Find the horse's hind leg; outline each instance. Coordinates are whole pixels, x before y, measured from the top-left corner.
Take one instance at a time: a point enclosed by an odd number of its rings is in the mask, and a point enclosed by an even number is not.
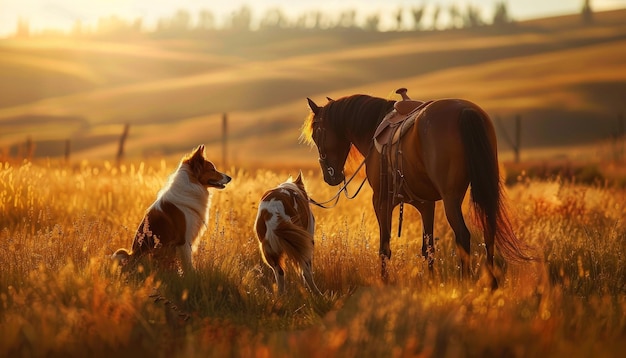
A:
[[[494,251],[495,233],[485,232],[484,237],[485,235],[486,259],[486,271],[487,278],[490,282],[488,283],[492,290],[498,289],[498,283],[496,279],[495,273],[494,262]]]
[[[422,255],[428,264],[429,272],[433,274],[434,254],[434,247],[433,234],[435,202],[429,201],[417,202],[414,205],[420,213],[422,219],[423,229],[423,234]]]
[[[470,233],[465,223],[462,213],[461,207],[462,197],[460,198],[444,198],[444,206],[447,219],[455,234],[455,239],[456,245],[459,250],[457,250],[461,259],[462,271],[462,277],[469,277],[470,271]]]

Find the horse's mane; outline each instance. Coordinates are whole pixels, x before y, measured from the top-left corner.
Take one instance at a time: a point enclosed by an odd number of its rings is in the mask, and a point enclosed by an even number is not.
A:
[[[358,133],[371,132],[372,135],[377,126],[386,114],[392,110],[395,101],[361,94],[356,94],[329,101],[321,110],[321,117],[329,120],[328,124],[332,130],[338,133],[345,133],[347,129],[353,133]],[[315,144],[312,137],[314,114],[311,112],[304,122],[301,131],[301,140],[305,143],[311,145]],[[353,144],[347,162],[353,164],[360,161],[362,156]]]
[[[315,144],[312,137],[313,132],[312,125],[313,127],[314,112],[310,111],[305,120],[301,128],[300,141],[305,144],[312,146]]]

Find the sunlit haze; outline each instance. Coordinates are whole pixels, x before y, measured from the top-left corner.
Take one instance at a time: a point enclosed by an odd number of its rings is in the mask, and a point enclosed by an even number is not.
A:
[[[232,0],[228,1],[186,0],[173,1],[127,0],[3,0],[0,4],[0,36],[6,36],[14,33],[19,19],[27,22],[31,31],[37,32],[46,29],[69,31],[78,23],[85,27],[95,27],[99,18],[114,15],[127,20],[142,19],[144,28],[149,29],[155,25],[159,18],[170,16],[180,9],[188,11],[194,19],[199,11],[207,10],[214,14],[218,27],[226,16],[245,5],[249,6],[252,11],[253,21],[261,17],[269,9],[278,8],[291,18],[315,10],[330,14],[353,8],[357,13],[357,21],[362,21],[366,16],[379,13],[381,21],[381,30],[393,22],[394,14],[401,8],[407,11],[415,7],[425,6],[426,14],[437,6],[443,9],[442,18],[446,17],[446,9],[453,5],[463,9],[470,5],[480,8],[482,16],[488,19],[495,8],[497,0],[446,0],[430,1],[420,0],[416,1],[400,0],[348,0],[344,1],[328,0],[302,1],[280,0]],[[518,20],[554,15],[569,14],[579,12],[583,5],[583,0],[505,0],[511,17]],[[593,11],[598,11],[626,7],[626,0],[591,0]]]

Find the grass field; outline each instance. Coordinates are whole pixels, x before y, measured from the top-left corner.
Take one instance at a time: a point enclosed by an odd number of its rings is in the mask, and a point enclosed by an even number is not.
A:
[[[516,23],[509,27],[410,32],[313,31],[273,34],[258,32],[232,36],[214,31],[181,38],[164,38],[149,35],[125,38],[73,37],[0,39],[0,237],[0,357],[111,356],[206,357],[617,357],[626,351],[626,199],[623,124],[626,87],[626,9],[595,14],[592,24],[583,24],[578,15]],[[353,202],[343,198],[334,210],[313,209],[317,222],[313,277],[325,297],[312,297],[294,272],[287,272],[288,294],[275,296],[273,274],[262,263],[252,226],[261,194],[302,170],[311,196],[320,202],[336,193],[324,183],[317,166],[317,151],[298,142],[301,124],[309,112],[306,97],[322,102],[358,92],[391,99],[398,87],[407,87],[412,98],[462,97],[478,103],[498,122],[500,158],[506,162],[512,157],[504,137],[518,114],[522,119],[522,163],[503,165],[515,232],[538,250],[539,262],[511,265],[498,258],[500,288],[492,293],[478,285],[478,277],[461,280],[453,235],[441,206],[437,205],[435,228],[436,260],[432,276],[421,256],[421,220],[416,210],[405,210],[402,238],[392,237],[388,284],[379,280],[378,229],[367,186]],[[225,190],[214,191],[210,219],[195,258],[196,273],[185,277],[145,269],[123,276],[108,258],[118,247],[129,248],[136,226],[184,152],[203,142],[210,159],[234,178]],[[480,233],[472,228],[472,269],[479,273],[484,249]],[[121,164],[112,164],[125,123],[131,126]],[[227,168],[223,168],[221,120],[228,114]],[[65,140],[71,141],[71,157],[63,162]],[[33,161],[24,145],[30,139]]]
[[[541,262],[511,266],[498,259],[502,271],[501,288],[493,292],[482,289],[475,278],[460,280],[452,233],[438,204],[436,215],[436,263],[433,277],[421,257],[421,223],[417,211],[406,209],[402,238],[393,237],[389,284],[380,283],[377,226],[370,202],[371,190],[367,187],[352,203],[344,199],[332,210],[313,209],[317,219],[314,276],[325,297],[313,298],[293,272],[287,273],[288,293],[280,298],[273,293],[273,274],[262,264],[252,227],[260,194],[298,172],[287,165],[269,170],[232,167],[226,171],[234,178],[225,190],[213,192],[211,215],[195,259],[196,274],[184,278],[148,270],[122,277],[107,257],[118,247],[128,247],[139,219],[177,163],[165,161],[129,162],[119,167],[106,162],[82,162],[71,166],[51,161],[19,165],[4,163],[0,169],[0,356],[106,356],[215,357],[234,356],[257,357],[350,357],[373,356],[406,357],[502,357],[618,357],[626,348],[626,190],[609,186],[586,186],[555,179],[542,182],[522,176],[507,188],[516,234],[539,249]],[[305,183],[312,197],[320,201],[333,195],[316,170],[304,170]],[[479,270],[483,254],[481,235],[472,229],[472,267]]]

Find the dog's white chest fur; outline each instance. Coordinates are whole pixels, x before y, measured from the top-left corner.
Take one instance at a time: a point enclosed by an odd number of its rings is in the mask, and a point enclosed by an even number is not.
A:
[[[202,235],[206,229],[209,218],[210,198],[210,193],[205,187],[198,183],[194,182],[190,179],[190,170],[187,164],[182,164],[179,168],[170,178],[168,184],[160,191],[157,201],[153,204],[159,209],[160,202],[164,200],[176,205],[183,213],[185,217],[185,247],[195,251],[198,244],[196,238]]]

